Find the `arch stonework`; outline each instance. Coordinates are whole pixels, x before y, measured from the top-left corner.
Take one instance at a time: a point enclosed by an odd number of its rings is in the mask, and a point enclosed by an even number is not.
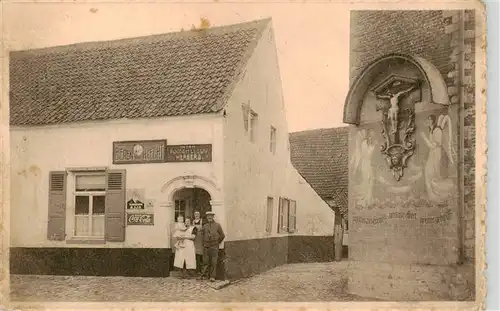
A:
[[[212,210],[216,215],[216,218],[224,230],[226,230],[226,224],[225,207],[221,191],[216,182],[209,178],[193,174],[175,177],[163,185],[160,191],[166,195],[166,200],[160,203],[160,207],[166,208],[167,219],[171,219],[173,216],[173,196],[178,190],[186,188],[199,188],[203,189],[209,193],[211,198],[210,203]],[[224,249],[224,240],[219,247]],[[170,223],[167,223],[168,229],[170,231]]]
[[[209,193],[212,201],[222,201],[220,190],[217,185],[214,181],[208,178],[202,176],[196,175],[184,175],[172,179],[163,185],[161,192],[167,195],[165,204],[171,204],[173,199],[173,195],[179,190],[185,188],[199,188],[203,189]]]
[[[397,62],[410,64],[419,70],[430,90],[429,97],[425,101],[429,103],[450,106],[450,101],[447,89],[447,85],[438,69],[432,63],[421,57],[413,55],[395,53],[383,56],[377,59],[365,67],[361,73],[354,81],[350,88],[345,101],[344,108],[343,122],[349,124],[358,125],[360,122],[360,117],[364,96],[368,90],[374,78],[378,75],[387,71],[391,64]]]

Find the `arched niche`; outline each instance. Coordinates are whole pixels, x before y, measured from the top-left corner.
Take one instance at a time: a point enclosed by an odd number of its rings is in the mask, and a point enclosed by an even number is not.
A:
[[[438,69],[432,63],[421,57],[413,55],[401,54],[390,54],[379,58],[364,68],[360,75],[356,78],[349,91],[344,104],[344,111],[343,122],[348,124],[359,125],[360,122],[361,110],[367,94],[375,79],[385,74],[390,74],[394,68],[410,66],[416,70],[422,79],[422,86],[429,90],[426,92],[422,92],[421,102],[431,104],[445,106],[449,106],[450,102],[446,83]]]

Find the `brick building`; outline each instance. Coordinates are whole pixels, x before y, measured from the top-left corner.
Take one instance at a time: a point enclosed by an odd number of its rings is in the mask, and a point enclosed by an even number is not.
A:
[[[349,288],[350,292],[393,300],[468,299],[474,297],[475,209],[474,189],[475,117],[475,11],[352,11],[351,15],[350,70],[350,89],[344,109],[344,122],[350,124],[350,142],[349,227],[349,255],[351,262]]]

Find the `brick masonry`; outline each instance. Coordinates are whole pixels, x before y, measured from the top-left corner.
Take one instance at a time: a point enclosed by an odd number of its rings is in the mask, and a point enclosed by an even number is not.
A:
[[[395,53],[417,55],[431,62],[438,69],[446,84],[450,101],[454,106],[449,111],[457,138],[463,148],[457,148],[458,153],[463,155],[463,185],[459,178],[453,196],[456,200],[449,201],[445,206],[421,205],[418,193],[425,194],[417,183],[411,187],[416,199],[397,195],[393,198],[382,189],[373,188],[375,202],[371,208],[357,208],[353,180],[354,175],[350,176],[349,195],[349,220],[356,216],[363,222],[350,224],[349,251],[350,264],[348,285],[350,293],[360,295],[392,300],[425,300],[436,294],[443,300],[468,300],[474,298],[475,199],[474,195],[475,139],[475,54],[474,11],[352,11],[351,16],[350,85],[370,63],[385,55]],[[405,215],[422,214],[437,215],[444,208],[452,210],[452,214],[448,221],[439,225],[417,225],[414,219],[403,220],[381,219],[376,218],[392,211]],[[376,113],[364,103],[360,113],[362,121],[359,128],[353,128],[354,133],[361,128],[372,128],[376,143],[380,138],[378,125],[367,124],[368,120],[380,120],[370,115]],[[427,149],[417,141],[417,149],[411,160],[422,165],[426,160]],[[439,114],[438,110],[417,114],[416,121],[417,133],[425,127],[423,120],[427,117],[426,113]],[[396,71],[406,65],[390,64],[391,70]],[[458,212],[462,204],[459,193],[463,193],[463,216]],[[400,72],[411,75],[409,66]],[[459,110],[460,102],[464,102],[464,111]],[[376,155],[373,163],[381,165]],[[350,142],[350,153],[353,149],[354,142]],[[378,174],[384,171],[377,165]],[[367,95],[364,100],[369,102],[371,97]],[[463,237],[458,234],[463,227]],[[462,114],[463,119],[458,117],[457,112]]]
[[[461,25],[460,11],[355,11],[351,12],[350,80],[351,84],[366,66],[381,56],[392,53],[400,53],[418,55],[433,63],[440,71],[448,86],[448,92],[452,103],[457,105],[460,101],[460,44],[463,39],[464,55],[465,60],[463,64],[464,74],[463,80],[464,90],[463,95],[465,108],[463,133],[464,147],[462,151],[464,156],[464,180],[463,191],[465,204],[464,205],[464,256],[465,262],[472,263],[474,259],[475,229],[475,102],[475,11],[471,10],[463,12],[464,34],[460,35]]]

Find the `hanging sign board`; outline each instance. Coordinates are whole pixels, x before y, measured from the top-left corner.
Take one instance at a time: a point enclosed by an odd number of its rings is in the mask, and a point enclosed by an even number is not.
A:
[[[166,140],[145,140],[143,141],[123,141],[113,142],[113,164],[131,164],[154,163],[161,163],[165,161],[165,153],[167,142]]]
[[[190,145],[171,145],[167,146],[166,151],[166,162],[212,162],[212,144],[192,144]]]
[[[127,213],[127,225],[154,225],[154,214],[133,213],[129,213],[128,215]]]

